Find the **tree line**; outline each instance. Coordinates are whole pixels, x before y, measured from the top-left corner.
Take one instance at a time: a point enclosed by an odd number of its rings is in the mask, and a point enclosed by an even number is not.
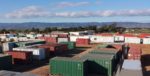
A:
[[[84,26],[74,27],[63,28],[59,27],[46,27],[45,29],[41,29],[37,28],[34,27],[30,29],[26,29],[22,30],[16,29],[17,30],[12,29],[6,30],[8,29],[2,29],[1,28],[0,33],[28,33],[32,32],[39,33],[49,33],[53,31],[62,31],[66,32],[75,31],[82,31],[89,30],[93,30],[97,33],[107,32],[111,33],[118,32],[122,33],[123,32],[127,29],[122,27],[117,27],[117,24],[115,23],[111,23],[113,24],[104,25],[100,27],[101,26],[91,25]]]

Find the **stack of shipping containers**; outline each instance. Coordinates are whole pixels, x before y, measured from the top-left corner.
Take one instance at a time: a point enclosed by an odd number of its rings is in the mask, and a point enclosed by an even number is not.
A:
[[[84,55],[77,59],[73,58],[56,57],[50,60],[50,73],[54,75],[71,76],[84,76],[96,74],[100,75],[113,76],[118,68],[119,67],[117,67],[120,61],[121,56],[123,51],[119,50],[123,48],[117,49],[113,48],[109,48],[105,47],[109,45],[101,45],[101,46],[99,45],[97,49],[90,51],[89,53]],[[79,71],[80,69],[80,73]]]

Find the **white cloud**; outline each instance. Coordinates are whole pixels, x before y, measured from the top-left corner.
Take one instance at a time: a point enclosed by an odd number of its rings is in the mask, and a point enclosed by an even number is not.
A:
[[[50,12],[42,9],[42,8],[34,6],[28,6],[30,7],[26,7],[22,9],[11,12],[4,15],[6,19],[7,18],[14,18],[12,19],[17,18],[15,19],[20,18],[20,19],[23,18],[21,19],[30,18],[48,18],[59,17],[74,18],[79,18],[83,17],[81,18],[88,17],[106,17],[121,16],[130,16],[128,17],[137,16],[150,16],[150,9],[136,10],[112,10],[96,11],[86,11],[70,12]]]
[[[89,5],[91,3],[89,2],[61,2],[57,4],[57,7],[61,8],[68,7],[75,7],[80,6]]]
[[[7,18],[27,18],[40,17],[45,17],[50,14],[48,12],[43,10],[42,8],[34,6],[28,6],[30,7],[26,7],[22,9],[14,11],[10,13],[8,13],[4,16]]]
[[[112,10],[98,11],[87,11],[73,12],[61,12],[54,15],[57,17],[105,17],[120,16],[150,16],[150,9],[147,9],[143,10],[122,10],[116,11]]]

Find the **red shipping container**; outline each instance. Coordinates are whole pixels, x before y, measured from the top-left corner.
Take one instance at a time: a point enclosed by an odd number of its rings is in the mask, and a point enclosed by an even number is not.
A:
[[[14,63],[13,61],[14,65],[16,63],[30,63],[32,60],[33,55],[32,52],[20,51],[9,51],[5,53],[8,53],[6,54],[12,55],[12,58],[14,59]]]
[[[77,45],[89,45],[90,43],[90,39],[78,38],[77,37],[76,44]]]
[[[128,59],[135,59],[133,60],[137,59],[140,59],[141,57],[142,52],[140,47],[130,47],[130,48],[128,52]]]
[[[57,43],[57,37],[46,37],[45,40],[47,42],[53,43]]]

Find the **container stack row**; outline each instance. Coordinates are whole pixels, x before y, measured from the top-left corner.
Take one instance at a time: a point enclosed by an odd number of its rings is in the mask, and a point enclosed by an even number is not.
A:
[[[53,75],[68,76],[85,76],[90,75],[92,76],[93,74],[109,76],[113,76],[115,74],[119,64],[122,59],[122,46],[124,45],[118,45],[120,46],[114,45],[115,46],[111,45],[107,45],[106,47],[103,47],[104,45],[99,46],[101,45],[97,46],[97,48],[84,55],[79,58],[75,58],[59,57],[55,57],[49,60],[51,61],[49,63],[50,67],[50,71],[49,73]],[[109,46],[109,48],[107,47],[108,46]]]

